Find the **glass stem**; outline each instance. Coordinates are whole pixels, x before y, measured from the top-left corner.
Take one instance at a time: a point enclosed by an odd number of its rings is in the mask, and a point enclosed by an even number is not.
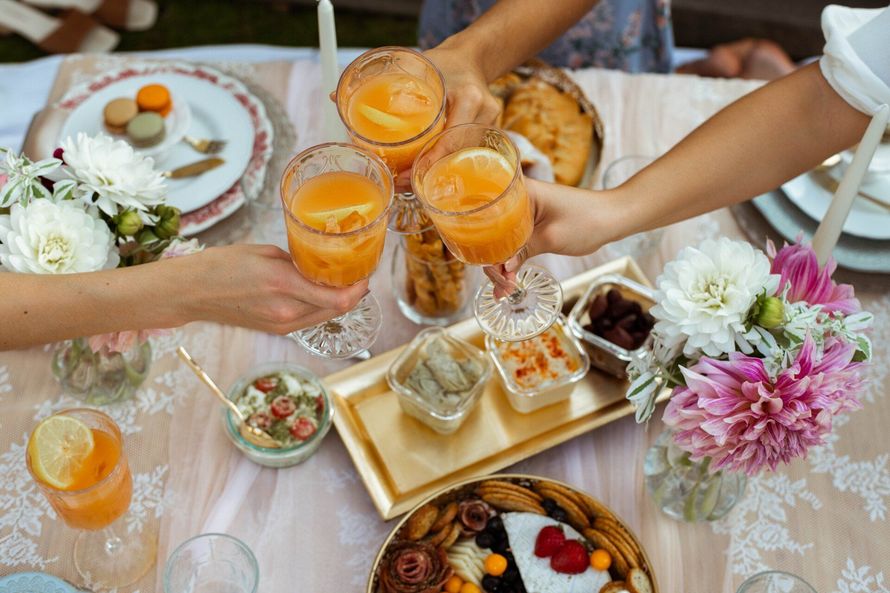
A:
[[[104,548],[106,553],[110,556],[114,556],[119,553],[123,546],[122,540],[111,526],[107,526],[102,531],[105,537]]]

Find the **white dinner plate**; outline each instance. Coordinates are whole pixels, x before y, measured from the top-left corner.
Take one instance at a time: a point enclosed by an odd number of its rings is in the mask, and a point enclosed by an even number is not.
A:
[[[199,176],[168,181],[168,203],[187,213],[205,206],[227,191],[241,178],[252,156],[255,131],[250,115],[229,91],[205,80],[173,72],[160,72],[130,77],[111,84],[95,92],[73,110],[62,127],[60,139],[82,132],[93,135],[104,131],[102,111],[108,102],[116,97],[134,97],[139,89],[146,84],[159,83],[168,87],[176,101],[186,101],[191,115],[191,123],[187,133],[191,137],[226,140],[226,147],[218,155],[225,160],[224,164]],[[157,169],[169,170],[209,157],[194,150],[182,141],[154,156]]]
[[[848,217],[843,227],[843,232],[854,236],[879,240],[890,239],[890,210],[861,198],[857,198],[854,202]],[[782,189],[789,200],[815,221],[820,222],[827,211],[834,194],[826,189],[816,181],[810,173],[805,173],[783,184]]]

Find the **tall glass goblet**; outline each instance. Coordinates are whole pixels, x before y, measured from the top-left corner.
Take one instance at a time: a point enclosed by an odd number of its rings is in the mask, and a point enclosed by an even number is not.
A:
[[[477,124],[465,124],[442,131],[427,143],[416,158],[412,173],[413,188],[449,250],[460,260],[469,264],[492,266],[504,263],[524,248],[533,231],[533,216],[530,199],[525,186],[517,148],[505,133],[497,129]],[[558,317],[563,302],[560,283],[546,270],[538,266],[526,265],[519,270],[507,296],[495,298],[493,285],[489,280],[478,290],[474,303],[475,316],[485,332],[502,341],[520,341],[536,336],[551,326]]]
[[[434,64],[419,52],[403,47],[388,46],[370,50],[358,57],[344,70],[336,89],[336,101],[339,114],[352,141],[359,146],[378,155],[387,165],[395,177],[409,170],[417,154],[429,139],[444,128],[446,101],[444,78]],[[430,227],[430,222],[412,193],[399,193],[396,198],[387,226],[396,233],[413,234]]]
[[[280,187],[291,257],[299,272],[313,283],[333,287],[347,287],[367,278],[374,272],[382,255],[386,233],[386,222],[393,199],[393,178],[387,166],[375,155],[349,144],[329,143],[309,148],[293,158],[284,171]],[[348,358],[365,350],[375,342],[381,326],[380,305],[370,293],[350,312],[315,326],[291,333],[291,337],[312,353],[329,358]]]
[[[772,593],[776,592],[789,593],[816,593],[814,588],[801,578],[793,574],[781,571],[765,571],[753,575],[740,585],[736,593]]]
[[[132,584],[144,575],[154,563],[156,548],[154,534],[147,531],[135,532],[114,523],[128,512],[132,496],[132,478],[119,427],[104,413],[91,409],[71,409],[62,411],[44,420],[33,430],[28,443],[26,459],[29,472],[58,516],[70,527],[80,530],[73,549],[74,563],[79,574],[92,586],[98,589],[114,589]]]

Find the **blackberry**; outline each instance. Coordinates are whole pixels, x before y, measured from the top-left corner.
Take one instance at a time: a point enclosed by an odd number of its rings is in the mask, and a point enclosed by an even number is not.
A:
[[[491,532],[494,533],[503,531],[504,528],[502,520],[499,516],[495,516],[490,518],[487,524],[486,529]]]
[[[507,569],[502,576],[503,581],[508,582],[506,583],[514,584],[520,581],[520,574],[517,568],[513,565],[509,565]]]
[[[492,533],[485,531],[478,533],[475,539],[476,544],[481,548],[486,549],[490,549],[495,542],[496,538]]]
[[[485,575],[481,581],[482,588],[486,591],[490,593],[501,593],[502,580],[497,577],[490,575]]]
[[[565,522],[568,520],[568,516],[565,510],[558,506],[550,513],[550,517],[557,521],[561,522]]]
[[[549,516],[555,509],[557,505],[556,501],[551,498],[544,498],[541,503],[541,505]]]

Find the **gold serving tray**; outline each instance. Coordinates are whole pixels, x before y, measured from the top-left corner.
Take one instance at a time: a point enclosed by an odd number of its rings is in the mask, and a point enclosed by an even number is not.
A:
[[[391,390],[386,380],[387,370],[403,350],[402,346],[328,376],[323,380],[332,395],[335,407],[334,423],[381,517],[388,520],[408,511],[420,501],[451,483],[492,473],[584,433],[632,413],[634,409],[625,398],[627,382],[592,369],[577,385],[570,399],[527,414],[516,412],[510,405],[495,374],[488,383],[477,407],[455,433],[443,436],[402,412],[395,392]],[[591,282],[605,274],[620,274],[647,286],[652,286],[634,261],[628,256],[608,263],[564,281],[565,310],[569,310]],[[484,350],[484,335],[474,318],[450,326],[449,332]]]

